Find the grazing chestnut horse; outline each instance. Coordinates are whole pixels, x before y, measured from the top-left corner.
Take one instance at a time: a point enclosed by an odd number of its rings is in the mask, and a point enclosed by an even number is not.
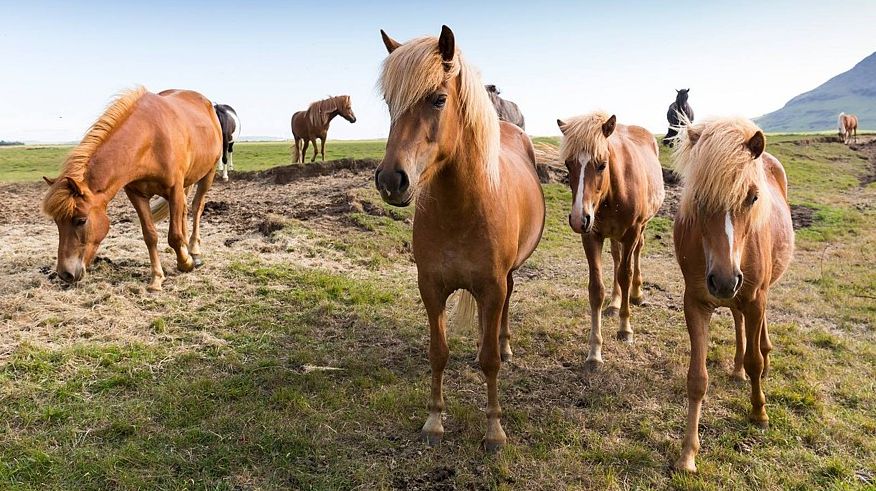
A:
[[[417,197],[413,231],[413,254],[417,265],[419,290],[428,315],[430,330],[429,356],[432,372],[431,396],[422,435],[429,444],[437,444],[443,436],[442,413],[444,406],[442,379],[448,357],[445,311],[447,297],[456,290],[463,290],[455,313],[462,319],[473,314],[476,300],[480,329],[478,360],[487,382],[487,429],[483,444],[488,451],[496,451],[507,442],[501,425],[497,381],[501,362],[510,360],[509,302],[513,287],[512,273],[523,264],[540,242],[545,216],[544,199],[535,169],[535,154],[529,138],[517,126],[500,122],[477,73],[456,48],[453,32],[444,25],[440,37],[421,37],[401,45],[381,31],[389,55],[384,62],[379,83],[392,120],[384,158],[375,173],[375,182],[384,202],[404,207]]]
[[[178,270],[186,272],[201,264],[199,225],[205,194],[214,180],[213,169],[222,156],[222,133],[212,103],[197,92],[182,90],[167,90],[155,95],[141,87],[122,94],[91,127],[81,142],[67,158],[59,179],[44,178],[50,187],[43,204],[43,210],[56,221],[59,233],[57,273],[67,283],[77,282],[84,276],[109,228],[107,205],[122,188],[137,211],[151,261],[152,277],[147,289],[151,291],[161,290],[164,275],[159,258],[154,220],[170,215],[168,242],[176,252]],[[193,203],[193,228],[191,238],[186,241],[186,190],[196,182],[198,186]],[[165,198],[151,210],[149,200],[154,194]]]
[[[312,141],[314,147],[314,151],[311,162],[315,161],[317,154],[317,138],[321,141],[321,154],[323,162],[325,158],[325,142],[329,126],[332,119],[339,115],[351,123],[356,123],[356,118],[351,107],[350,96],[346,95],[332,97],[312,103],[307,110],[294,113],[291,120],[291,125],[295,146],[295,163],[304,163],[305,156],[309,145]]]
[[[841,112],[838,118],[838,130],[839,136],[843,143],[850,143],[853,137],[856,144],[857,138],[858,119],[855,115],[847,114]]]
[[[602,342],[601,328],[605,291],[602,280],[602,250],[605,239],[610,239],[614,268],[614,281],[611,301],[604,314],[610,317],[619,314],[620,326],[617,336],[621,341],[632,342],[633,332],[630,323],[630,303],[639,305],[643,303],[640,257],[644,242],[644,230],[649,220],[655,216],[663,202],[665,194],[656,140],[650,132],[641,127],[616,124],[616,117],[602,112],[595,112],[557,122],[563,134],[561,157],[567,165],[573,198],[569,224],[576,233],[582,234],[582,240],[589,267],[589,299],[591,311],[590,349],[585,365],[590,370],[598,369],[603,363],[601,352]]]
[[[752,409],[748,419],[763,428],[768,424],[761,378],[767,372],[771,347],[765,314],[768,290],[786,270],[793,254],[794,236],[787,194],[787,180],[783,167],[777,159],[764,151],[765,139],[763,132],[747,119],[727,118],[698,124],[682,130],[674,158],[684,183],[679,212],[674,223],[674,239],[676,256],[684,277],[684,312],[691,345],[691,355],[687,381],[688,409],[686,432],[681,455],[675,464],[678,470],[696,471],[695,457],[699,449],[698,425],[702,401],[708,386],[706,362],[708,347],[708,326],[712,312],[718,307],[728,307],[732,311],[737,331],[737,353],[735,373],[742,362],[750,380]]]

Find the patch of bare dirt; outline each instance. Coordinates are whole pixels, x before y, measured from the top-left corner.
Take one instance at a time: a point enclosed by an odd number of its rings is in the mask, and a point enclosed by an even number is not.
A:
[[[876,138],[872,138],[868,140],[864,140],[860,143],[850,145],[850,149],[863,154],[868,159],[869,165],[868,171],[863,175],[859,177],[861,187],[866,186],[876,181]]]
[[[795,231],[802,228],[810,227],[813,223],[814,209],[804,205],[791,205],[791,211],[793,227]]]

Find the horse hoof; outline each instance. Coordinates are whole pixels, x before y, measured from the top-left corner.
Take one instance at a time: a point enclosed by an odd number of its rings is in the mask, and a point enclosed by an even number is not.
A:
[[[432,433],[422,432],[421,434],[421,438],[429,447],[433,447],[438,445],[441,443],[443,436],[442,434],[436,434]]]
[[[501,353],[501,361],[504,363],[509,363],[512,361],[513,357],[513,353],[512,352],[508,352],[506,353]]]
[[[200,255],[192,255],[192,257],[194,268],[199,268],[203,266],[204,264],[203,260],[202,260]]]
[[[587,372],[598,372],[602,367],[604,363],[601,359],[589,359],[584,362],[584,367]]]
[[[485,439],[483,442],[483,447],[486,453],[491,454],[495,454],[499,453],[506,443],[503,441],[494,441]]]
[[[740,369],[740,370],[732,372],[731,376],[734,380],[739,382],[743,382],[747,380],[747,377],[744,371]]]
[[[633,334],[632,332],[622,331],[618,331],[616,335],[617,339],[622,342],[629,344],[633,344]]]
[[[177,269],[181,272],[191,272],[194,268],[194,262],[190,257],[187,262],[183,263],[178,262],[177,267]]]
[[[673,466],[673,470],[677,471],[691,473],[697,473],[697,468],[695,462],[693,458],[686,458],[680,457]]]
[[[611,317],[615,317],[619,314],[619,310],[617,307],[609,306],[603,310],[603,316],[611,318]]]
[[[158,285],[151,284],[146,287],[147,292],[151,293],[155,293],[159,292],[163,290],[162,286],[160,284]]]
[[[643,299],[645,298],[641,297],[631,297],[629,302],[633,305],[643,307],[648,306],[648,302]]]
[[[748,418],[752,424],[756,427],[762,430],[767,430],[769,427],[769,418],[763,419],[752,417]]]

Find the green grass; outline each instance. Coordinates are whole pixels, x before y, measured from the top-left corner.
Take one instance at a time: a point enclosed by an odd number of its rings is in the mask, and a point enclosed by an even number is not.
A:
[[[671,219],[653,219],[643,261],[647,295],[653,306],[633,311],[636,344],[624,347],[613,340],[614,322],[605,322],[605,368],[595,376],[583,373],[587,329],[586,264],[579,239],[568,230],[569,190],[558,183],[544,186],[548,215],[543,243],[520,273],[511,313],[516,363],[504,366],[499,379],[504,424],[511,443],[497,456],[485,455],[478,446],[484,430],[485,384],[475,364],[475,333],[449,328],[450,359],[445,378],[447,409],[445,442],[431,450],[417,441],[429,393],[428,332],[409,252],[411,209],[386,206],[366,182],[350,196],[360,206],[342,214],[328,231],[305,221],[292,221],[275,235],[277,241],[292,237],[308,258],[323,260],[323,265],[306,266],[239,249],[229,266],[200,269],[180,293],[141,297],[134,287],[142,282],[103,265],[91,273],[133,287],[130,300],[147,312],[136,326],[154,335],[152,343],[118,340],[97,343],[81,336],[51,348],[27,342],[16,345],[0,368],[0,489],[441,489],[859,489],[872,489],[876,478],[876,303],[871,299],[876,287],[876,187],[857,186],[866,163],[843,146],[827,143],[797,144],[801,137],[771,137],[768,148],[787,165],[792,202],[816,208],[813,227],[798,232],[798,253],[788,274],[771,293],[772,372],[764,384],[772,426],[764,432],[747,424],[748,385],[735,382],[728,376],[733,354],[732,321],[727,314],[714,316],[707,361],[711,379],[701,427],[703,442],[697,475],[673,474],[668,467],[679,451],[684,422],[684,395],[688,348],[681,303],[680,275],[671,252]],[[238,167],[269,165],[286,144],[240,144]],[[79,321],[62,308],[37,319],[0,313],[3,322],[26,333],[34,320],[55,325]],[[215,342],[181,350],[185,342],[206,332]],[[103,315],[113,316],[111,299],[94,305]],[[183,281],[183,276],[170,275],[167,283]]]
[[[18,182],[38,180],[42,176],[54,177],[58,174],[67,154],[73,147],[68,145],[41,145],[37,146],[20,146],[0,147],[0,182]],[[234,145],[234,163],[236,171],[256,171],[292,163],[292,148],[290,142],[239,142]],[[382,158],[385,147],[384,140],[328,140],[326,144],[326,160],[345,158]],[[314,147],[310,146],[307,162],[309,162]]]

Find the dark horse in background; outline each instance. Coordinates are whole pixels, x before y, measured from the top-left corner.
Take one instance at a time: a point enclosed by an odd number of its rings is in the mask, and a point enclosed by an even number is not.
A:
[[[678,133],[677,128],[683,125],[685,119],[689,122],[694,122],[694,113],[688,102],[688,95],[690,88],[686,89],[676,90],[677,94],[675,102],[670,105],[667,112],[667,119],[669,126],[667,133],[662,142],[664,146],[673,146],[673,140]],[[685,118],[679,116],[683,114]]]
[[[497,86],[491,84],[485,86],[490,99],[497,112],[499,119],[513,124],[525,130],[525,123],[523,115],[515,103],[499,97],[500,92]]]
[[[294,113],[291,120],[291,127],[294,138],[296,163],[303,163],[309,144],[313,142],[314,150],[311,162],[315,161],[317,154],[317,139],[321,139],[321,152],[322,160],[325,161],[325,142],[329,126],[332,119],[339,115],[351,123],[355,123],[356,119],[351,106],[350,95],[340,95],[311,103],[307,110]],[[299,145],[303,142],[303,146]]]
[[[228,171],[234,169],[233,164],[233,146],[240,134],[240,121],[235,111],[231,106],[224,104],[214,104],[214,109],[219,121],[222,133],[223,148],[222,149],[222,158],[218,166],[218,170],[221,174],[223,181],[228,181]]]

